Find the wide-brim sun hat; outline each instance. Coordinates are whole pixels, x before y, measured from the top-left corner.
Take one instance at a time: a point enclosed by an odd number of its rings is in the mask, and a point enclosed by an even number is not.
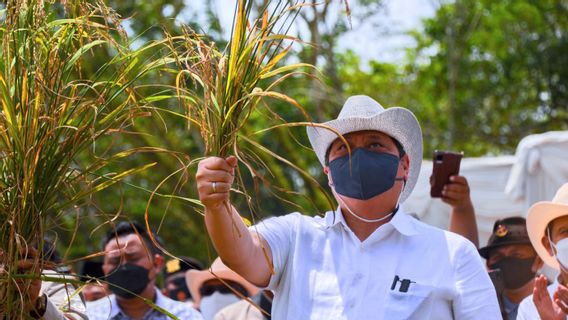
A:
[[[358,94],[347,99],[336,119],[324,123],[320,126],[307,126],[307,132],[310,143],[321,164],[325,167],[325,157],[328,147],[339,137],[335,132],[325,127],[333,128],[337,133],[344,135],[352,132],[369,130],[382,132],[397,140],[402,146],[410,161],[409,175],[400,199],[401,204],[410,195],[418,179],[422,161],[423,145],[421,128],[418,121],[412,112],[406,108],[398,107],[385,108],[370,97]]]
[[[560,187],[552,201],[543,201],[535,203],[528,211],[527,220],[527,227],[530,240],[537,253],[546,264],[556,269],[560,269],[558,260],[547,251],[542,242],[542,238],[546,235],[546,228],[551,221],[562,216],[568,216],[568,182]]]
[[[227,282],[227,280],[236,282],[243,286],[251,296],[255,295],[259,290],[259,288],[255,286],[229,268],[222,262],[220,258],[216,258],[209,269],[205,270],[200,270],[192,269],[187,271],[185,275],[188,288],[194,301],[194,307],[200,307],[201,296],[200,289],[203,284],[207,281],[215,279],[221,279]]]

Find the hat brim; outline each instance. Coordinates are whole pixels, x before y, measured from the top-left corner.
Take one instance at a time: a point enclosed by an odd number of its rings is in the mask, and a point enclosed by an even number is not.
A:
[[[325,127],[333,128],[336,132],[324,127],[318,126],[308,126],[307,131],[308,137],[321,165],[325,167],[325,158],[326,152],[332,142],[338,138],[337,133],[344,135],[352,132],[369,130],[382,132],[397,140],[401,144],[409,158],[410,162],[409,175],[405,188],[401,196],[400,203],[404,202],[408,197],[412,191],[418,179],[422,161],[423,146],[421,128],[414,114],[405,108],[397,107],[392,107],[370,117],[355,117],[336,119],[323,123]]]
[[[532,244],[540,258],[548,265],[558,270],[560,269],[559,264],[555,257],[549,253],[542,243],[543,236],[545,236],[546,228],[551,221],[559,217],[566,216],[568,215],[568,205],[545,201],[543,201],[535,204],[529,209],[527,217],[527,226],[528,234]]]
[[[206,270],[198,270],[192,269],[187,271],[185,275],[187,284],[196,308],[199,308],[201,299],[200,287],[207,281],[217,279],[228,280],[236,282],[243,286],[249,293],[251,297],[257,293],[260,290],[235,272],[229,269],[219,270],[214,272],[210,269]]]
[[[478,249],[479,254],[485,259],[489,259],[489,255],[490,251],[496,248],[509,245],[524,244],[532,245],[530,241],[512,241],[510,242],[502,243],[488,246]]]

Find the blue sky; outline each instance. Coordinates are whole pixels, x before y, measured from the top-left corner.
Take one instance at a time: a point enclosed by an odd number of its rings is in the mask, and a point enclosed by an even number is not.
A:
[[[385,11],[364,22],[360,29],[349,33],[345,35],[340,43],[343,48],[355,50],[362,58],[364,62],[372,59],[387,62],[394,62],[401,61],[404,56],[404,48],[415,45],[411,38],[405,34],[408,30],[421,28],[421,20],[433,16],[439,3],[433,0],[387,0],[386,3]]]
[[[399,62],[404,58],[404,48],[414,45],[412,38],[404,34],[409,30],[421,27],[421,20],[434,15],[436,8],[441,0],[385,0],[385,6],[383,10],[365,21],[353,21],[354,30],[344,35],[340,40],[338,46],[340,50],[352,49],[362,58],[364,64],[370,60],[377,60],[385,62]],[[234,9],[235,0],[208,0],[215,2],[215,8],[225,30],[229,33]],[[186,0],[188,4],[188,11],[197,12],[202,11],[204,0]],[[356,0],[351,0],[352,11],[357,11]],[[184,14],[189,20],[190,13]],[[340,0],[331,0],[339,3]]]

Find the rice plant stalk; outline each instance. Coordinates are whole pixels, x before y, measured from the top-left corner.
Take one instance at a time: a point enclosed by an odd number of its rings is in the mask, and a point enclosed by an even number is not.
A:
[[[227,47],[222,51],[204,36],[186,27],[183,38],[173,38],[171,47],[180,68],[176,78],[177,96],[187,112],[190,125],[196,125],[204,141],[206,155],[224,157],[234,152],[239,131],[245,126],[248,119],[258,106],[262,98],[269,97],[285,101],[300,109],[302,108],[294,99],[286,95],[272,90],[269,80],[264,82],[265,88],[260,87],[261,81],[272,78],[284,77],[300,70],[305,67],[314,67],[307,64],[299,63],[279,67],[278,63],[283,61],[290,51],[292,42],[297,39],[285,34],[303,4],[297,1],[291,6],[287,5],[288,1],[273,1],[261,13],[260,18],[252,19],[253,0],[237,0],[231,37]]]
[[[99,172],[111,161],[126,156],[129,152],[113,155],[97,154],[96,143],[102,137],[125,129],[136,116],[137,95],[133,88],[134,81],[144,73],[135,53],[128,50],[118,16],[100,0],[84,1],[8,0],[0,14],[0,36],[2,40],[0,55],[0,319],[20,319],[28,317],[25,308],[29,298],[24,294],[31,284],[30,274],[23,274],[17,267],[32,246],[38,247],[38,254],[32,257],[34,273],[31,278],[36,277],[46,265],[42,258],[41,245],[48,221],[59,218],[71,207],[81,204],[81,200],[129,175],[145,169],[148,165],[107,176],[101,179]],[[96,72],[87,79],[83,68],[95,52],[111,52],[110,60],[96,68]],[[93,153],[91,163],[79,163],[78,155],[87,152]]]
[[[184,27],[182,36],[174,37],[167,35],[164,42],[169,48],[174,64],[170,71],[176,74],[176,95],[180,103],[185,110],[189,128],[196,125],[204,142],[206,156],[227,157],[230,153],[235,155],[247,166],[254,177],[254,168],[245,161],[246,153],[239,149],[237,141],[239,136],[246,128],[247,122],[260,104],[263,98],[269,97],[287,102],[308,116],[297,101],[287,95],[274,91],[272,86],[297,73],[301,73],[303,68],[314,68],[310,64],[301,63],[279,66],[290,52],[292,44],[297,39],[286,34],[299,11],[305,4],[299,0],[290,1],[286,0],[268,1],[266,5],[260,12],[260,17],[252,19],[254,0],[237,0],[235,10],[230,40],[224,50],[218,49],[216,45],[205,36],[197,33],[188,27]],[[240,187],[244,190],[244,184],[239,182]],[[229,203],[225,204],[230,213]]]

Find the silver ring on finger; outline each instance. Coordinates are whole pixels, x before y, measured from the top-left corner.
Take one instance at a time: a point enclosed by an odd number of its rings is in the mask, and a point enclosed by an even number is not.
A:
[[[217,182],[212,182],[212,189],[213,193],[216,193],[217,191],[216,186]]]

